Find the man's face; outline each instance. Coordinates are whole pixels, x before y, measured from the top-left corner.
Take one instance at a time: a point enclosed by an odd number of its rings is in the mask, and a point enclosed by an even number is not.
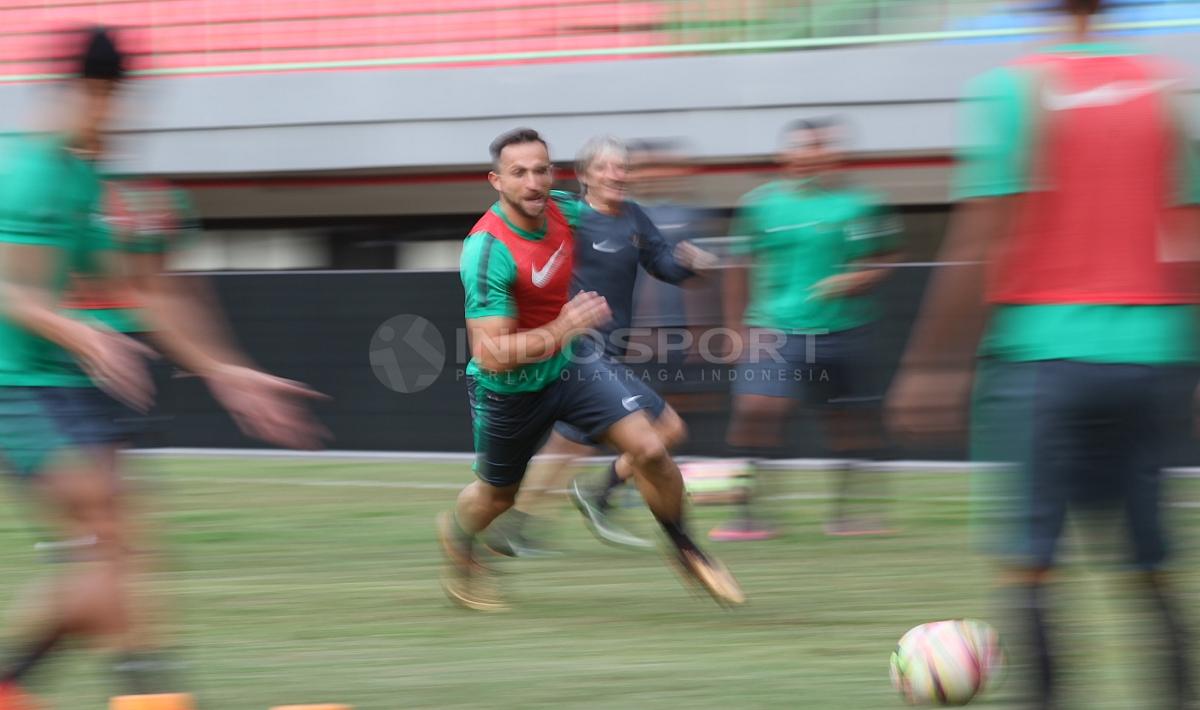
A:
[[[79,117],[78,132],[82,149],[98,151],[102,142],[101,138],[113,115],[118,85],[116,81],[97,79],[84,79],[79,82],[78,90],[79,98]]]
[[[540,218],[544,212],[553,180],[553,173],[546,145],[535,141],[506,146],[502,151],[497,165],[489,175],[489,181],[499,193],[504,203],[529,218]]]
[[[606,152],[596,156],[580,179],[586,185],[589,198],[604,203],[620,203],[626,199],[628,186],[628,167],[625,156],[610,152]]]
[[[835,141],[834,130],[829,128],[801,129],[790,132],[786,137],[784,145],[778,157],[778,162],[789,177],[796,178],[806,178],[815,176],[834,168],[840,163],[841,155],[833,146]]]
[[[646,152],[635,155],[631,162],[629,181],[633,190],[643,197],[656,199],[677,195],[685,190],[687,180],[695,173],[695,168],[687,162],[685,158],[675,155]]]

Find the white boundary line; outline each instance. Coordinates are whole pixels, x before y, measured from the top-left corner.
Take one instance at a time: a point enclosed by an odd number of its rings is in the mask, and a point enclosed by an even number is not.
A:
[[[465,483],[440,483],[409,481],[323,480],[271,477],[227,477],[171,476],[166,479],[166,483],[214,483],[246,485],[276,485],[294,487],[347,488],[460,491]],[[766,496],[763,500],[776,501],[808,501],[819,502],[835,500],[835,495],[831,493],[794,493]],[[921,496],[910,498],[894,496],[895,501],[907,500],[934,503],[947,503],[964,504],[972,501],[969,496]],[[1200,501],[1177,501],[1164,504],[1169,508],[1200,509]],[[162,483],[163,479],[153,476],[131,476],[133,480],[148,482]],[[566,496],[567,489],[554,489],[549,493]]]
[[[471,463],[474,459],[474,454],[462,452],[372,451],[353,450],[301,451],[266,449],[251,449],[167,447],[168,448],[132,449],[127,454],[147,458],[236,458],[283,459],[325,461],[352,461],[458,463]],[[920,472],[950,474],[959,474],[979,464],[963,461],[897,460],[873,463],[874,470],[896,472]],[[806,471],[826,471],[841,461],[837,459],[798,458],[773,460],[764,463],[764,468]],[[1170,475],[1181,477],[1200,477],[1200,467],[1177,467],[1168,469]],[[714,457],[695,457],[681,456],[676,458],[680,463],[720,460]],[[611,461],[611,456],[582,457],[581,462],[593,464]]]

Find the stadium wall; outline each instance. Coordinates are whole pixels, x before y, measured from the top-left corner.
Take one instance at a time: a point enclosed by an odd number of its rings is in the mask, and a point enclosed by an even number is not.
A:
[[[956,143],[955,104],[969,78],[1035,46],[1032,42],[902,44],[806,51],[464,68],[310,72],[170,78],[141,81],[123,127],[125,170],[175,176],[299,173],[357,170],[425,170],[476,166],[486,162],[486,145],[495,134],[516,124],[534,125],[550,138],[556,159],[569,160],[587,136],[603,131],[630,136],[683,136],[692,141],[699,156],[711,162],[769,156],[781,124],[801,114],[839,113],[855,126],[854,151],[869,154],[946,155]],[[16,130],[27,125],[45,84],[0,85],[0,130]],[[1200,63],[1200,48],[1190,34],[1130,38],[1192,67]]]
[[[236,337],[255,361],[277,374],[307,382],[332,398],[316,407],[335,437],[334,448],[350,450],[470,451],[473,442],[464,380],[462,287],[456,272],[347,272],[219,274],[206,277],[229,315]],[[201,447],[246,447],[259,445],[243,437],[195,378],[170,377],[165,371],[160,374],[159,407],[164,424],[139,443],[144,446]],[[424,390],[404,394],[384,384],[372,364],[373,339],[388,320],[411,313],[429,321],[441,337],[447,358],[437,378]],[[668,393],[693,432],[684,454],[720,455],[728,413],[729,377],[722,366],[706,366],[702,382],[691,368],[686,381],[677,380],[675,365],[649,366],[645,371],[653,387]],[[892,304],[879,329],[874,365],[877,377],[888,379],[906,337],[926,274],[925,268],[899,269],[881,295],[881,303]],[[816,428],[803,416],[795,424],[788,455],[818,457],[821,453]],[[411,386],[429,367],[418,348],[391,347]],[[929,451],[930,457],[961,458],[961,450]],[[428,331],[417,336],[429,340]]]

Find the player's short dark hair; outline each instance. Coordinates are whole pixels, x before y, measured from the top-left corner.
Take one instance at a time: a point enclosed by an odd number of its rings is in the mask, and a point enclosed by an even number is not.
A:
[[[1079,15],[1090,15],[1099,13],[1103,8],[1104,4],[1104,0],[1061,0],[1062,5],[1064,10],[1069,13]]]
[[[119,81],[126,77],[126,66],[125,55],[121,50],[113,33],[108,27],[89,27],[82,32],[82,40],[77,60],[76,74],[79,78]]]
[[[493,140],[489,148],[493,166],[498,168],[502,151],[508,146],[537,142],[541,144],[548,149],[548,145],[536,130],[524,127],[520,127],[505,132]]]
[[[688,146],[683,139],[675,138],[650,138],[633,140],[628,142],[628,148],[631,156],[636,157],[644,163],[661,164],[678,164],[687,162],[689,153]]]
[[[835,117],[819,117],[794,120],[785,125],[781,132],[780,137],[781,143],[786,143],[788,138],[793,134],[799,132],[809,133],[810,132],[816,132],[837,127],[841,124]]]

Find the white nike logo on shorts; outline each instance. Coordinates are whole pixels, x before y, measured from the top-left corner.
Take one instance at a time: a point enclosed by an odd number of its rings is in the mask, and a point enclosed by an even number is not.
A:
[[[636,395],[621,399],[621,404],[627,411],[632,412],[639,408],[639,403],[638,401],[642,395]]]

